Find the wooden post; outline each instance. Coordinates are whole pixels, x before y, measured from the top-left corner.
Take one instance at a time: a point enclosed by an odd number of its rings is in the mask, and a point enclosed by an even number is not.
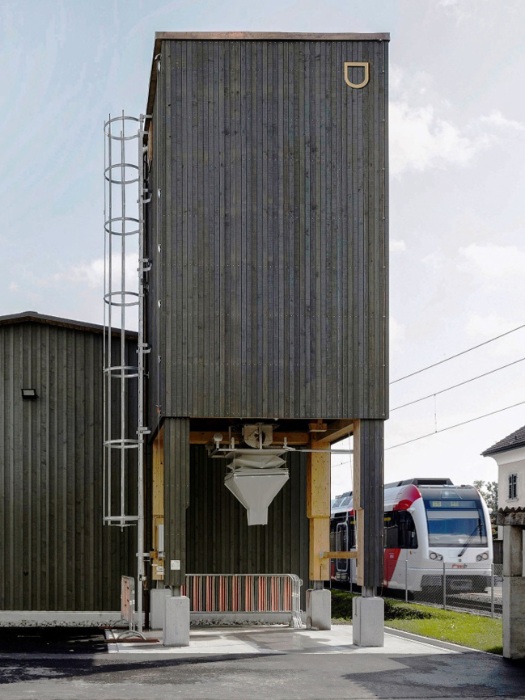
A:
[[[383,436],[384,432],[384,423],[380,420],[361,420],[356,422],[354,437],[354,502],[356,513],[357,539],[357,583],[365,589],[373,589],[381,586],[383,582],[383,504],[384,478],[383,474],[384,454]]]
[[[331,467],[330,452],[323,453],[309,453],[307,469],[307,515],[310,527],[309,546],[309,577],[311,581],[324,581],[330,578],[329,572],[330,560],[326,558],[322,558],[322,554],[330,549],[329,542],[330,520],[330,487]],[[310,445],[312,449],[329,450],[328,445],[311,440]]]
[[[159,528],[164,528],[164,429],[161,427],[153,443],[152,460],[152,539],[153,550],[151,560],[152,564],[152,580],[164,580],[164,568],[165,564],[164,553],[164,546],[163,542],[159,542]],[[159,552],[162,557],[159,557]]]
[[[165,520],[164,524],[165,564],[165,580],[175,595],[180,595],[180,587],[185,583],[186,563],[186,511],[189,505],[190,454],[189,433],[189,419],[166,418],[164,422],[164,504]]]

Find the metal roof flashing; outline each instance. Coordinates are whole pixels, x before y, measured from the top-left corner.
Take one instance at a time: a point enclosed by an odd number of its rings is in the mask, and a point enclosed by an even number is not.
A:
[[[72,329],[87,332],[102,334],[104,331],[104,326],[96,324],[75,320],[46,315],[33,311],[26,311],[20,313],[0,316],[0,326],[18,325],[26,323],[34,323]],[[126,336],[132,338],[136,338],[137,332],[128,330]]]

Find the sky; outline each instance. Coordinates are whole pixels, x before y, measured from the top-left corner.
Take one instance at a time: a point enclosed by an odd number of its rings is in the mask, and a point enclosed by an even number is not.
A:
[[[389,120],[390,164],[390,417],[385,426],[385,481],[428,476],[448,476],[456,483],[497,480],[497,464],[479,453],[525,424],[525,312],[525,239],[524,235],[525,97],[522,85],[525,68],[525,2],[518,0],[281,0],[255,4],[232,0],[227,3],[195,0],[3,0],[0,6],[0,96],[3,118],[1,137],[0,316],[28,311],[97,323],[103,322],[103,211],[104,123],[108,115],[145,113],[155,31],[185,31],[390,32]],[[352,489],[351,455],[339,455],[333,459],[332,494]]]

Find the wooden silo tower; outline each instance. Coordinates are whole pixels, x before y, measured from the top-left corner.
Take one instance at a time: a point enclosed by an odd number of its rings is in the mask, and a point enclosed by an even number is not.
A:
[[[328,579],[329,560],[319,555],[329,549],[330,469],[329,444],[353,433],[357,476],[354,482],[361,526],[360,576],[366,589],[382,585],[383,424],[388,412],[387,279],[387,60],[388,34],[158,33],[155,40],[147,114],[149,203],[146,215],[146,253],[151,262],[145,332],[151,349],[148,371],[149,423],[153,437],[153,546],[158,549],[158,525],[164,525],[164,563],[154,558],[154,576],[177,593],[187,572],[289,570],[314,583]],[[240,443],[246,425],[272,425],[272,443],[297,448],[287,458],[291,478],[270,508],[268,527],[247,527],[243,510],[223,485],[225,463],[208,458],[204,445],[228,446],[232,437]]]

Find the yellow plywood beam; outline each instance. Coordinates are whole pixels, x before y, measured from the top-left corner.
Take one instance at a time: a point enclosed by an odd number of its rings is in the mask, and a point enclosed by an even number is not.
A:
[[[354,551],[328,551],[319,553],[322,559],[358,559],[358,555],[357,551],[353,550]]]
[[[315,453],[308,453],[307,476],[307,516],[310,522],[309,569],[309,578],[313,581],[323,581],[329,579],[329,560],[321,556],[323,552],[329,550],[330,506],[330,483],[331,461],[329,453]],[[311,440],[311,449],[320,449],[318,440]]]
[[[317,437],[317,441],[321,447],[325,447],[328,445],[341,440],[353,434],[354,432],[355,421],[341,420],[330,422],[324,435],[320,435]]]
[[[164,580],[164,558],[159,557],[159,547],[162,543],[159,542],[159,534],[164,525],[164,433],[162,427],[154,440],[152,455],[152,537],[153,551],[151,555],[152,573],[153,580]]]

